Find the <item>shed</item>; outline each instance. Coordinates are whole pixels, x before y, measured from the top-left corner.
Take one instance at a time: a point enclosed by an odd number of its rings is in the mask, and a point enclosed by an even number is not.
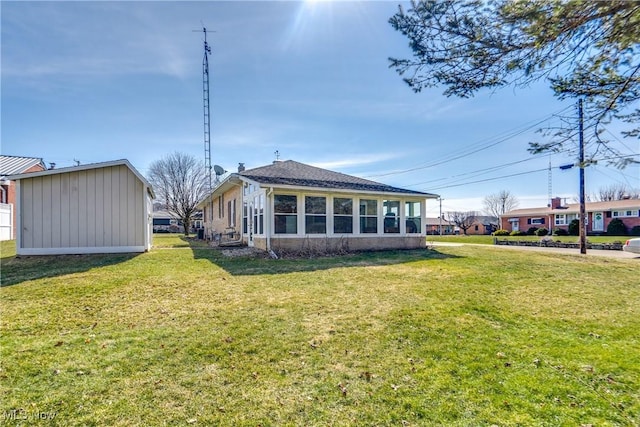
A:
[[[17,182],[17,255],[42,255],[147,252],[152,245],[152,204],[154,196],[151,184],[125,159],[10,176]]]

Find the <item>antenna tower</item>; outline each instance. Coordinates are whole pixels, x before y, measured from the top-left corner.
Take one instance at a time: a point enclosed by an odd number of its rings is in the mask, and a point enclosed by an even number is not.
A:
[[[208,55],[211,54],[211,48],[207,42],[207,31],[205,26],[202,30],[204,34],[204,53],[202,65],[203,69],[203,96],[204,118],[204,144],[205,168],[208,178],[208,188],[210,192],[212,189],[212,169],[211,158],[210,123],[209,78],[209,70]]]

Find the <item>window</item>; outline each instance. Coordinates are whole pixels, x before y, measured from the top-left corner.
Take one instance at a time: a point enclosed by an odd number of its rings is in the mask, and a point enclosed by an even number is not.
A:
[[[540,225],[545,224],[545,219],[543,218],[528,218],[527,223],[530,225]]]
[[[334,198],[333,202],[334,210],[334,233],[339,234],[344,234],[353,233],[353,200],[349,198]]]
[[[626,210],[622,211],[613,211],[612,214],[613,217],[634,217],[638,216],[638,211],[636,210]]]
[[[261,194],[258,199],[258,217],[257,234],[264,234],[264,217],[265,199],[265,195]]]
[[[377,233],[377,201],[373,200],[361,199],[359,203],[360,215],[360,233]]]
[[[421,202],[405,202],[406,228],[406,233],[420,233],[422,229],[421,224]]]
[[[564,214],[556,214],[555,217],[555,225],[566,225],[567,223],[566,215]]]
[[[308,234],[326,234],[326,197],[309,196],[305,196],[305,232]]]
[[[274,195],[274,219],[275,225],[274,230],[275,234],[297,234],[297,196],[293,195]]]
[[[235,217],[236,205],[236,201],[234,198],[232,201],[228,201],[227,204],[227,209],[228,217],[227,224],[228,222],[228,227],[235,227]]]
[[[222,195],[218,197],[218,218],[223,218],[224,216],[224,195]]]
[[[243,226],[242,224],[243,233],[246,234],[248,233],[248,204],[245,200],[243,203]]]
[[[400,216],[399,218],[400,201],[384,200],[383,203],[384,225],[384,233],[400,233]]]

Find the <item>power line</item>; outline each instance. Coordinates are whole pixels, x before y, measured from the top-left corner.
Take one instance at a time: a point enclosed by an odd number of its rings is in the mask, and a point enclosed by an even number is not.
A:
[[[455,184],[446,185],[438,187],[430,188],[427,190],[432,191],[443,189],[456,187],[473,184],[491,181],[512,177],[535,173],[542,171],[548,171],[548,167],[544,167],[546,168],[529,171],[495,177]],[[627,155],[613,156],[600,158],[591,160],[592,162],[596,162],[604,160],[612,160],[618,158],[624,158],[631,157],[640,156],[640,153],[632,153],[634,154]],[[512,163],[521,163],[530,160],[530,159],[525,159]],[[554,166],[553,169],[560,167],[558,166]],[[416,185],[421,185],[419,184],[413,184]],[[472,172],[468,173],[471,174]]]
[[[480,180],[472,181],[464,183],[449,185],[440,187],[430,188],[428,189],[431,191],[462,186],[472,184],[485,182],[497,180],[511,177],[518,176],[535,173],[543,171],[547,171],[548,169],[546,166],[545,168],[524,172],[507,175],[502,176],[498,177],[488,178]]]
[[[573,106],[568,106],[537,121],[523,128],[521,127],[514,128],[501,134],[478,141],[461,150],[459,150],[460,154],[454,154],[437,161],[406,169],[380,174],[369,175],[367,178],[381,177],[406,173],[428,168],[436,166],[466,157],[479,152],[490,148],[524,133],[529,130],[562,113]]]
[[[407,185],[407,187],[422,185],[433,182],[441,181],[450,179],[457,178],[464,176],[477,174],[480,175],[502,169],[506,167],[525,162],[536,158],[536,156],[531,156],[531,157],[524,159],[512,162],[491,167],[463,173],[446,178],[440,178],[422,182],[414,184]]]

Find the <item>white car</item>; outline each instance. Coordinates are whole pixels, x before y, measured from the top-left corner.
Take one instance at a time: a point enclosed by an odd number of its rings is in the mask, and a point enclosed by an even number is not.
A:
[[[626,241],[626,242],[623,246],[623,250],[627,252],[636,253],[640,254],[640,238],[634,238]]]

